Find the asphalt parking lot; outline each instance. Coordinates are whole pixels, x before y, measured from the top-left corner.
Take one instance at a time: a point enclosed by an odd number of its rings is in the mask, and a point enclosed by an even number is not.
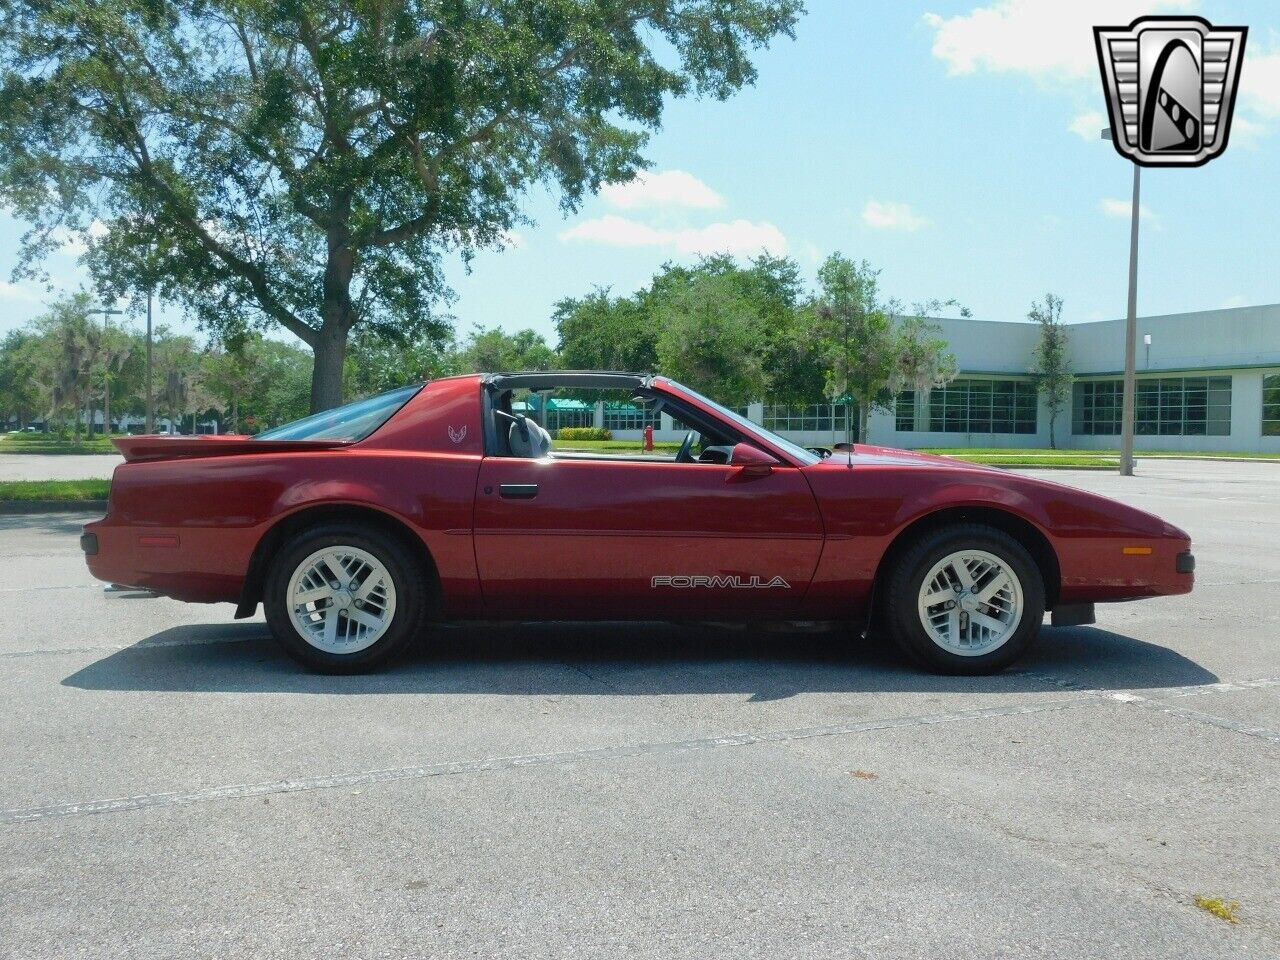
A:
[[[75,542],[82,516],[0,516],[0,556],[7,627],[0,642],[0,955],[18,957],[1044,957],[1274,957],[1280,947],[1280,464],[1141,462],[1136,480],[1096,473],[1045,474],[1155,511],[1192,532],[1199,566],[1193,595],[1099,609],[1097,627],[1048,630],[1018,669],[994,678],[954,679],[917,674],[881,643],[850,643],[841,633],[717,626],[511,624],[446,628],[410,660],[381,675],[338,679],[304,674],[275,650],[261,621],[233,623],[230,609],[154,601],[103,601]],[[1195,906],[1197,895],[1239,902],[1237,924]]]

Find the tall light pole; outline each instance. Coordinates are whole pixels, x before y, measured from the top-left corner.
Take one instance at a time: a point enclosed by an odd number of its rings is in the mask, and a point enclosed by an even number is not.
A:
[[[1125,352],[1124,388],[1122,414],[1120,475],[1132,477],[1134,470],[1134,434],[1136,391],[1136,329],[1137,264],[1140,199],[1140,165],[1134,162],[1131,215],[1131,224]],[[1108,140],[1113,138],[1110,128],[1102,130],[1102,138]]]
[[[148,285],[147,294],[146,317],[146,351],[145,392],[145,433],[151,434],[155,433],[154,422],[153,358],[152,299],[152,288]]]
[[[110,434],[110,345],[107,336],[109,332],[109,323],[111,315],[121,315],[123,311],[113,308],[105,307],[86,310],[90,314],[101,314],[104,318],[104,346],[106,353],[104,365],[104,417],[103,432],[104,438]],[[93,424],[89,423],[88,428],[91,436]]]

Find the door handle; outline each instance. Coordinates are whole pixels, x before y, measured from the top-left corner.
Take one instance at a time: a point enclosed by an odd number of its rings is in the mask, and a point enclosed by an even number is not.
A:
[[[508,499],[531,499],[536,497],[538,492],[538,484],[501,484],[499,487],[499,493],[500,497]]]

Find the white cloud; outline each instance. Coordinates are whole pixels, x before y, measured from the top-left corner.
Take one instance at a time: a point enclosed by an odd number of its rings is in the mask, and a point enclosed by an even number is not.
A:
[[[1230,297],[1222,303],[1221,308],[1226,309],[1242,307],[1250,305],[1250,301],[1242,294],[1237,294]]]
[[[777,255],[785,253],[787,249],[786,238],[776,226],[767,222],[756,223],[742,219],[729,222],[718,222],[699,228],[676,231],[676,245],[682,252],[708,254],[719,252],[750,254],[765,251]]]
[[[580,240],[614,246],[645,246],[666,245],[670,240],[670,231],[665,231],[616,215],[608,215],[582,222],[558,234],[562,240]]]
[[[110,228],[102,221],[94,219],[84,231],[76,231],[60,230],[57,235],[62,240],[62,246],[59,252],[69,256],[78,257],[84,254],[87,250],[86,238],[96,240],[102,239],[109,234]]]
[[[929,220],[916,214],[907,203],[871,199],[867,201],[861,215],[864,223],[873,228],[910,231],[914,231],[928,224]]]
[[[741,219],[693,228],[668,229],[655,227],[616,215],[607,215],[602,217],[584,221],[560,233],[560,239],[598,243],[613,246],[636,247],[668,247],[685,254],[708,254],[724,252],[735,254],[754,254],[765,250],[779,256],[787,251],[787,239],[775,225],[765,222],[756,223]]]
[[[1237,110],[1233,116],[1230,133],[1230,142],[1233,147],[1240,146],[1250,150],[1258,148],[1257,141],[1268,133],[1268,127],[1263,123],[1256,122],[1243,115]]]
[[[715,209],[724,206],[724,198],[697,177],[679,169],[656,172],[641,171],[630,181],[624,183],[606,184],[601,189],[602,197],[611,205],[622,210],[662,207],[679,207],[701,209]]]
[[[1241,68],[1240,80],[1239,101],[1264,117],[1271,118],[1280,118],[1280,46],[1274,46],[1268,53],[1252,53],[1247,46],[1245,61]],[[1240,118],[1235,118],[1232,124],[1238,123]]]
[[[1130,219],[1132,210],[1132,204],[1130,200],[1114,198],[1104,198],[1100,205],[1102,212],[1108,216],[1112,217]],[[1149,207],[1144,204],[1139,204],[1139,219],[1144,220],[1154,220],[1155,216]]]
[[[950,74],[970,74],[980,71],[1025,73],[1040,80],[1055,81],[1098,80],[1098,71],[1092,27],[1096,25],[1127,24],[1137,17],[1148,14],[1185,12],[1198,6],[1195,0],[996,0],[988,5],[973,8],[969,13],[946,17],[933,13],[925,14],[924,23],[934,31],[933,55],[946,63]]]
[[[0,301],[19,302],[36,302],[39,298],[37,293],[25,285],[12,283],[7,281],[0,280]]]
[[[1126,25],[1139,16],[1154,14],[1186,15],[1199,9],[1199,0],[996,0],[954,16],[927,13],[922,20],[933,33],[932,55],[946,64],[950,76],[982,72],[1024,75],[1041,86],[1068,91],[1077,98],[1077,106],[1083,106],[1082,96],[1102,97],[1092,27],[1096,25]],[[1273,33],[1269,49],[1254,39],[1247,48],[1241,75],[1238,105],[1232,129],[1248,147],[1269,129],[1266,120],[1280,120],[1280,37]],[[1106,121],[1100,112],[1078,112],[1068,129],[1087,140],[1095,140]]]
[[[1071,122],[1068,129],[1083,139],[1090,141],[1100,140],[1102,130],[1109,125],[1108,119],[1101,113],[1097,111],[1087,111],[1078,114]]]

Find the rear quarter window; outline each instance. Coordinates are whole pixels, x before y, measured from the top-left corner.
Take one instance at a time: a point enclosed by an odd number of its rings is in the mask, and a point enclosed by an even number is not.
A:
[[[414,385],[386,392],[339,407],[324,411],[258,434],[255,440],[315,440],[358,441],[367,437],[384,424],[421,389],[421,385]]]

